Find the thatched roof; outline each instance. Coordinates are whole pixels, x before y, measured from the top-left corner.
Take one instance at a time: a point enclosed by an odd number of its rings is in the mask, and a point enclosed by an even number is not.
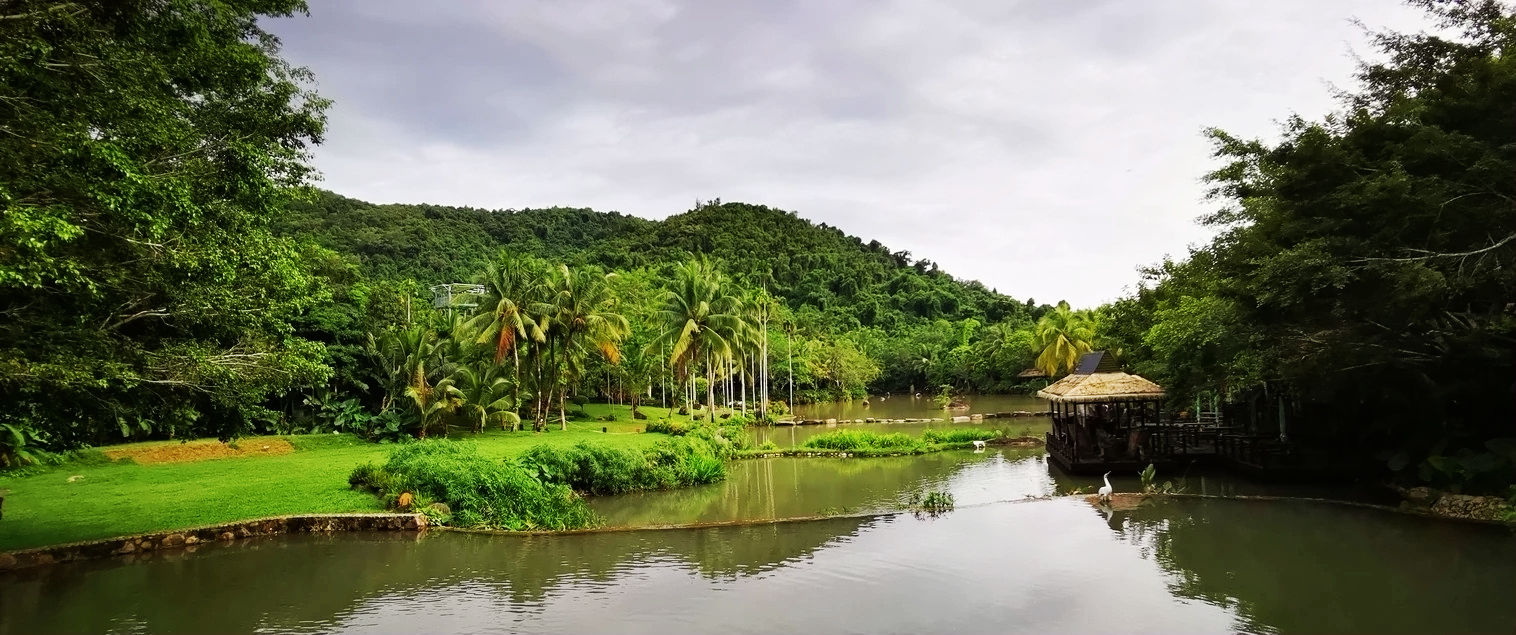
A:
[[[1115,357],[1103,351],[1093,351],[1083,355],[1078,362],[1073,373],[1055,382],[1037,393],[1039,397],[1057,402],[1089,403],[1162,399],[1166,394],[1162,387],[1140,376],[1122,372],[1120,366]]]
[[[1031,378],[1039,378],[1048,376],[1045,372],[1037,368],[1029,368],[1022,371],[1018,374],[1018,378],[1026,379]]]
[[[1151,400],[1163,398],[1166,393],[1161,386],[1140,376],[1119,372],[1099,372],[1088,374],[1070,374],[1038,392],[1036,396],[1056,402],[1092,403],[1103,402]]]

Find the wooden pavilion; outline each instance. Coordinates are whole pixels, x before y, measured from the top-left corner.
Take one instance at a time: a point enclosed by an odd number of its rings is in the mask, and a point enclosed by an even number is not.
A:
[[[1123,372],[1114,357],[1103,351],[1095,351],[1082,356],[1073,373],[1039,391],[1036,396],[1049,400],[1053,427],[1047,435],[1046,444],[1051,461],[1068,473],[1102,473],[1109,470],[1120,471],[1139,470],[1151,463],[1165,463],[1192,452],[1182,435],[1167,429],[1175,426],[1162,421],[1162,404],[1166,393],[1161,386],[1140,376]]]

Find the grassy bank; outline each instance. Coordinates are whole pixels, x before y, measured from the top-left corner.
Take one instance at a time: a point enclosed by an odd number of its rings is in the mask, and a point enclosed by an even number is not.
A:
[[[7,490],[0,525],[0,551],[285,514],[381,511],[379,500],[369,493],[349,489],[347,478],[358,464],[384,461],[390,446],[370,444],[346,435],[244,438],[236,443],[245,453],[230,458],[139,464],[130,460],[71,462],[22,475],[0,475],[0,490]],[[617,421],[571,421],[567,432],[554,427],[547,433],[488,431],[478,435],[454,431],[453,437],[473,439],[483,454],[493,458],[516,456],[539,444],[568,448],[584,440],[626,449],[645,450],[669,436],[637,433],[647,421],[633,421],[628,407],[590,404],[586,408],[589,417],[615,416]],[[155,451],[157,455],[170,454],[180,441],[159,441],[102,448],[114,454]],[[287,441],[295,450],[284,454],[263,454],[257,450]],[[662,417],[667,411],[657,408],[642,408],[652,417]]]

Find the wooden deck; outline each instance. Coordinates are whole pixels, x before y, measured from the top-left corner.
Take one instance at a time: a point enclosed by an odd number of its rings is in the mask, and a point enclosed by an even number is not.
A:
[[[1219,465],[1255,476],[1274,478],[1313,478],[1331,474],[1327,454],[1279,441],[1277,437],[1250,435],[1212,424],[1191,422],[1175,423],[1165,422],[1141,427],[1147,434],[1140,457],[1109,459],[1096,455],[1080,454],[1068,443],[1060,440],[1051,432],[1045,436],[1050,462],[1066,473],[1081,475],[1097,475],[1108,471],[1123,472],[1140,471],[1150,464],[1164,470],[1196,464]]]

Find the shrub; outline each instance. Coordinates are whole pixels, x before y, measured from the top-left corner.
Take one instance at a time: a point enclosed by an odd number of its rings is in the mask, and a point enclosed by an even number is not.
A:
[[[650,433],[661,433],[673,436],[681,436],[685,434],[689,431],[689,427],[685,425],[666,420],[660,421],[649,421],[645,426],[644,431]]]
[[[780,449],[778,445],[772,440],[767,440],[756,449],[763,451],[771,451]]]
[[[368,464],[358,466],[349,477],[350,484],[372,490],[388,501],[397,499],[401,492],[413,492],[419,503],[429,501],[443,502],[451,509],[454,525],[499,528],[515,530],[538,529],[564,530],[592,526],[598,521],[586,504],[567,485],[544,482],[515,463],[494,460],[482,455],[474,444],[460,441],[430,440],[402,445],[391,450],[387,461],[381,468]]]
[[[725,478],[726,470],[723,459],[730,456],[730,443],[722,445],[711,437],[690,435],[660,442],[646,452],[608,447],[588,442],[581,442],[570,448],[558,448],[542,445],[531,448],[518,458],[518,464],[544,482],[566,485],[577,491],[597,495],[616,494],[642,490],[663,489],[715,482]]]
[[[924,447],[922,440],[900,433],[879,434],[875,432],[856,430],[839,430],[810,437],[804,442],[803,447],[844,451],[865,450],[881,450],[922,451]]]
[[[922,437],[923,441],[934,444],[949,443],[963,443],[975,441],[985,441],[997,439],[1005,436],[1003,431],[980,428],[963,428],[959,429],[942,430],[928,429],[923,432]]]

